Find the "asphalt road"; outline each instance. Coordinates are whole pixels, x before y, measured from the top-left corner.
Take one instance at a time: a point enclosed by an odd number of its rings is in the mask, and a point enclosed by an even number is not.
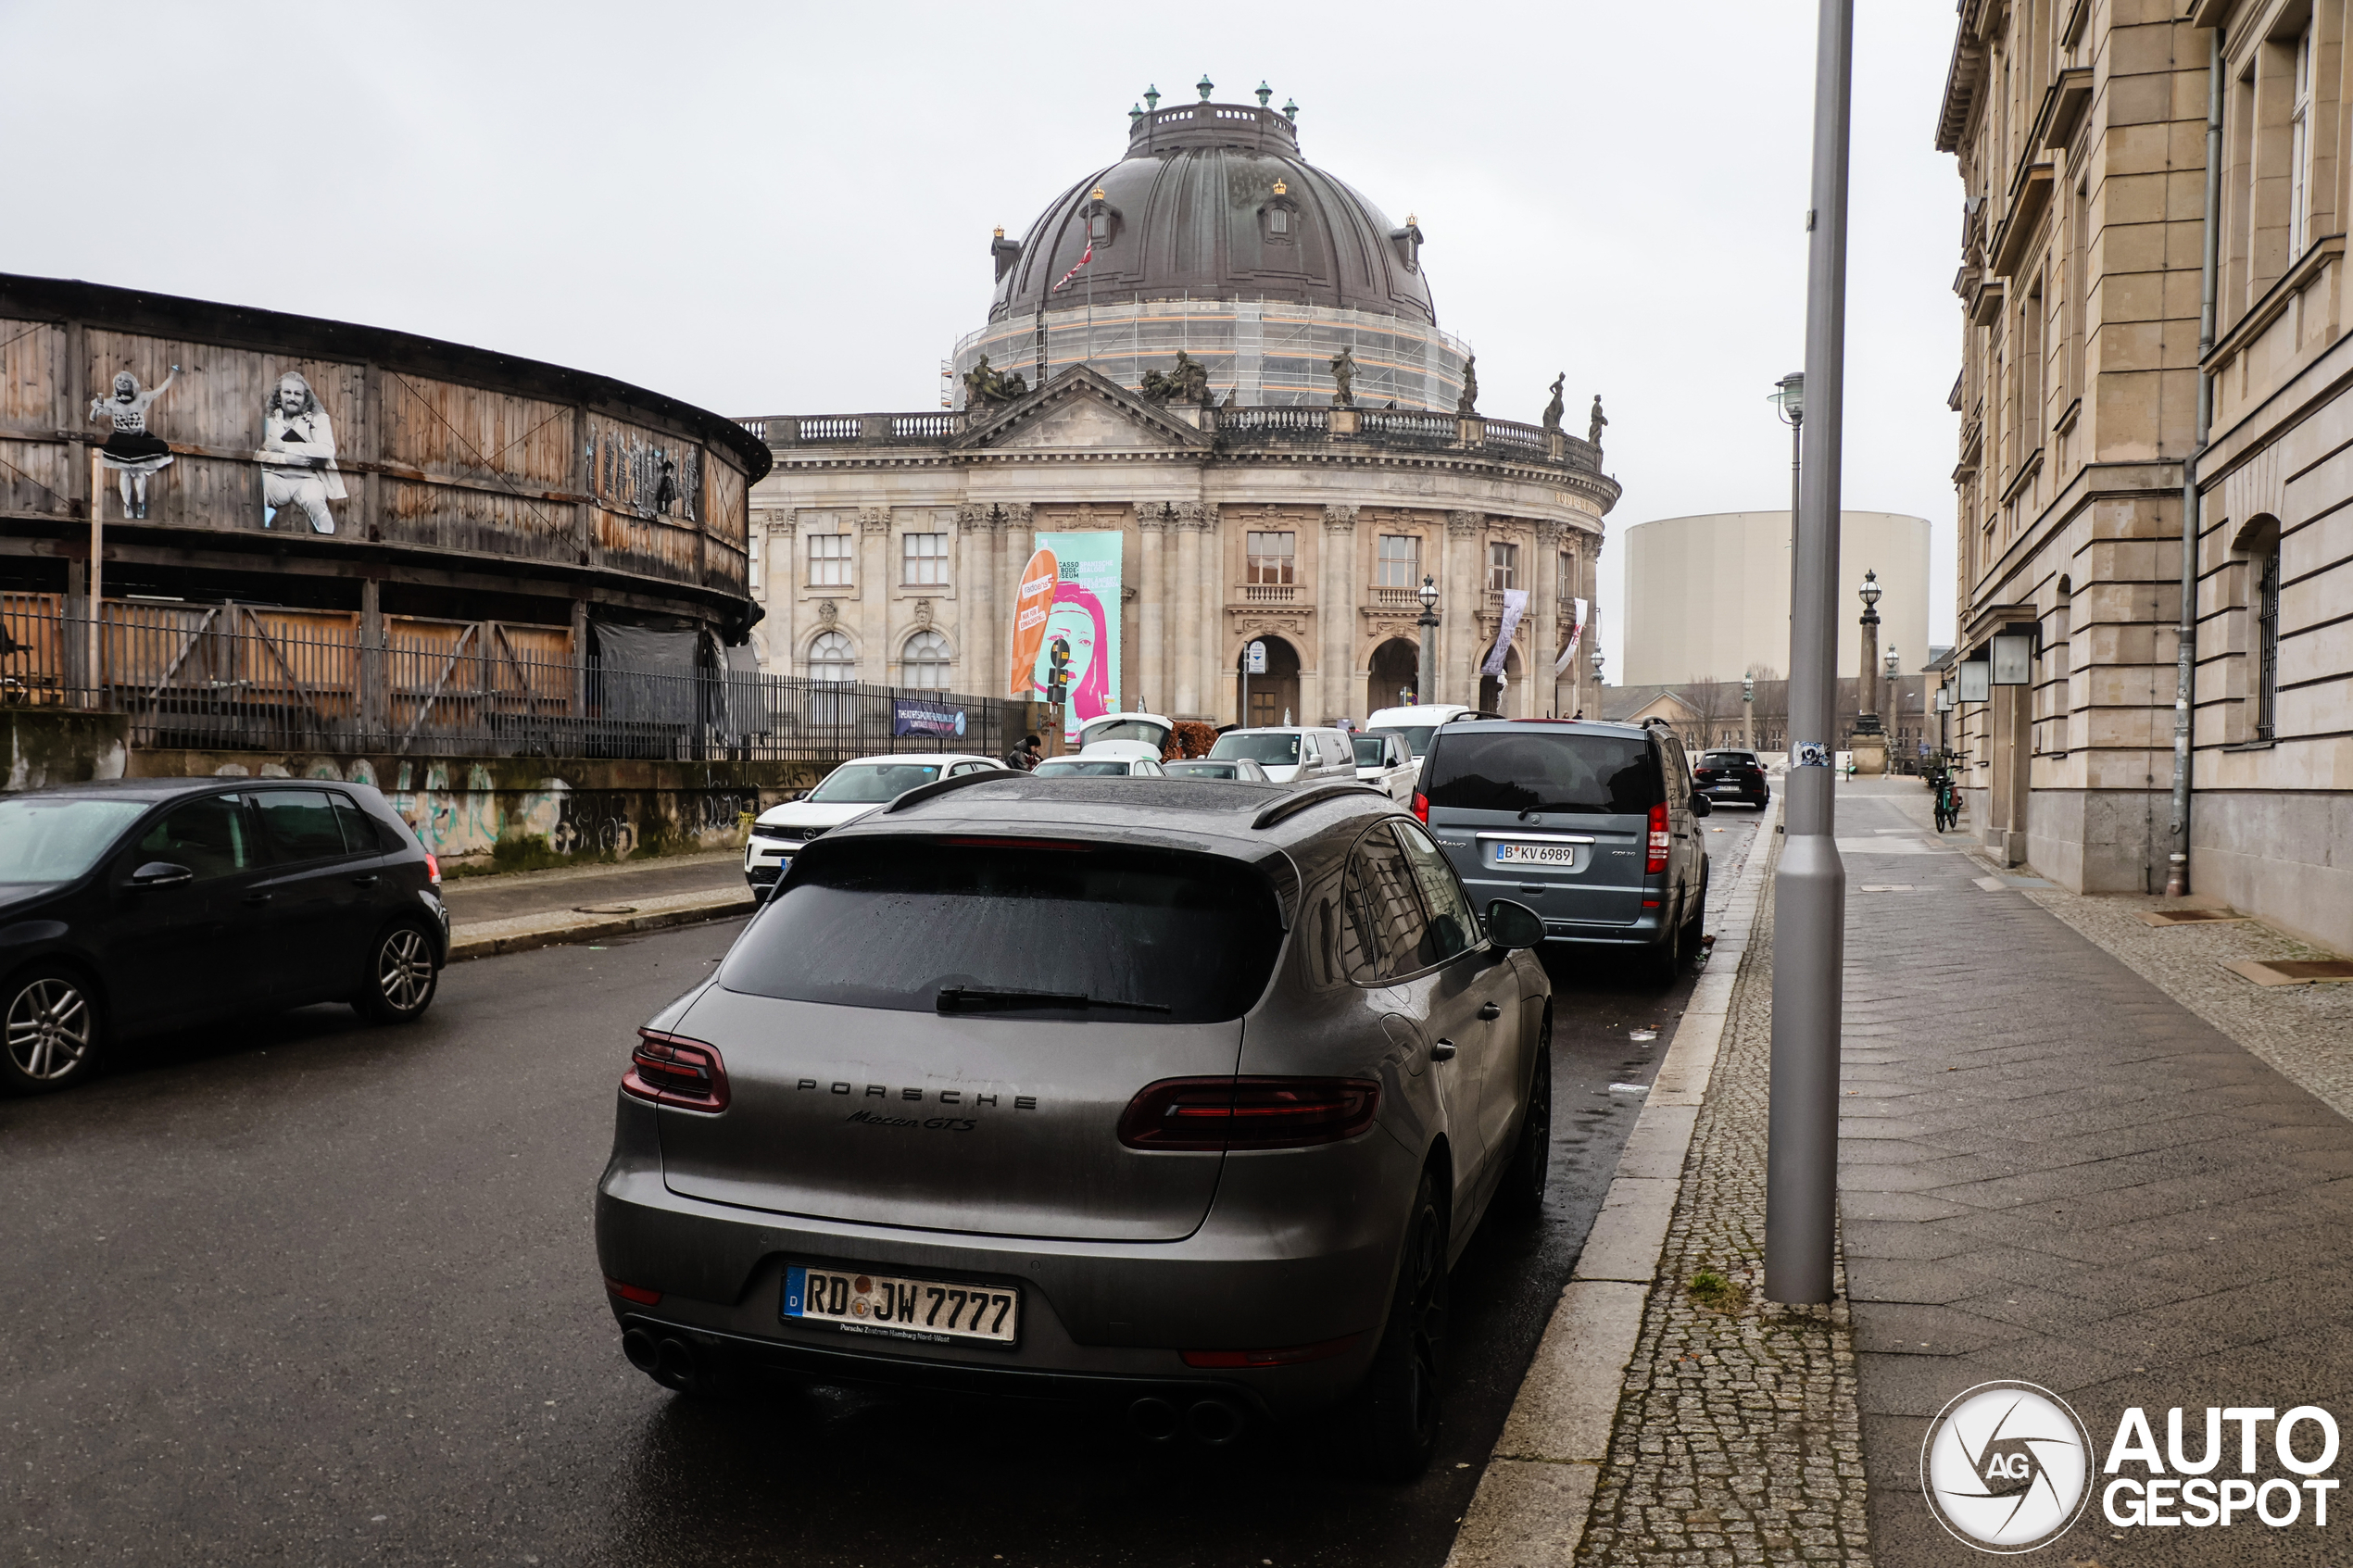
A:
[[[1453,1380],[1440,1461],[1413,1486],[1378,1488],[1350,1474],[1327,1429],[1283,1430],[1221,1451],[1148,1448],[1109,1420],[1047,1405],[828,1393],[718,1410],[673,1398],[622,1358],[592,1253],[589,1204],[632,1027],[718,960],[740,922],[477,961],[450,969],[428,1020],[405,1031],[365,1028],[346,1008],[325,1008],[132,1047],[112,1074],[65,1097],[0,1103],[0,1560],[24,1563],[234,1564],[431,1563],[917,1565],[1441,1563],[1554,1298],[1567,1279],[1642,1099],[1612,1085],[1649,1082],[1692,982],[1660,994],[1598,962],[1556,972],[1554,1180],[1543,1224],[1477,1237],[1453,1279]],[[1712,820],[1720,888],[1754,831],[1744,811]]]

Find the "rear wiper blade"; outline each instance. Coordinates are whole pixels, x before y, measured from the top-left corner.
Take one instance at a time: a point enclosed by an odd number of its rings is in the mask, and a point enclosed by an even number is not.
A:
[[[1081,1010],[1094,1008],[1167,1013],[1173,1010],[1169,1006],[1139,1001],[1096,998],[1078,993],[1051,993],[1040,991],[988,989],[973,987],[944,987],[937,994],[936,1010],[941,1013],[1045,1008]]]

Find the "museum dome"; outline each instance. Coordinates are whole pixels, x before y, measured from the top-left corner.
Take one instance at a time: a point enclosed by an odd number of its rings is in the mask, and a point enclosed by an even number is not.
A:
[[[1090,295],[1093,307],[1156,300],[1254,300],[1354,312],[1435,326],[1433,301],[1418,260],[1421,234],[1412,217],[1398,226],[1349,184],[1301,158],[1293,108],[1268,108],[1269,89],[1258,89],[1259,105],[1213,103],[1204,79],[1201,102],[1165,109],[1135,108],[1125,158],[1075,182],[1015,242],[999,234],[993,247],[997,279],[988,319],[992,323],[1078,307]],[[1086,271],[1054,292],[1092,243],[1095,254]]]

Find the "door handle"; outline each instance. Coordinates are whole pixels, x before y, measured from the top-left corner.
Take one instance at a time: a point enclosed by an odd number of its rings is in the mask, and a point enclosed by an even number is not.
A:
[[[1430,1057],[1433,1061],[1443,1061],[1452,1060],[1457,1055],[1457,1048],[1453,1041],[1441,1038],[1435,1041],[1430,1047]]]
[[[377,872],[352,876],[349,881],[355,885],[365,888],[373,886],[379,882],[380,876]]]
[[[257,906],[266,904],[273,899],[274,894],[265,891],[249,892],[244,896],[243,902],[248,905]]]
[[[1500,1017],[1502,1010],[1498,1004],[1491,1002],[1484,1005],[1479,1009],[1477,1016],[1483,1021],[1491,1021]]]

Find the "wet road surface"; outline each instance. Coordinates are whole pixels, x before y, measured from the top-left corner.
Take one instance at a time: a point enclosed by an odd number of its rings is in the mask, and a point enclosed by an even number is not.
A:
[[[113,1074],[64,1097],[0,1103],[0,1560],[28,1563],[877,1564],[1441,1564],[1538,1337],[1599,1204],[1642,1097],[1612,1086],[1649,1082],[1693,979],[1661,993],[1601,960],[1555,965],[1554,1161],[1543,1223],[1485,1228],[1454,1272],[1451,1386],[1439,1460],[1417,1484],[1393,1489],[1359,1481],[1328,1426],[1278,1430],[1221,1450],[1144,1446],[1110,1417],[1026,1402],[828,1392],[717,1408],[671,1396],[623,1361],[593,1259],[589,1207],[633,1025],[705,973],[741,926],[739,921],[455,966],[426,1021],[404,1031],[365,1028],[346,1008],[323,1008],[126,1047]],[[1737,809],[1704,822],[1724,888],[1753,831]]]

